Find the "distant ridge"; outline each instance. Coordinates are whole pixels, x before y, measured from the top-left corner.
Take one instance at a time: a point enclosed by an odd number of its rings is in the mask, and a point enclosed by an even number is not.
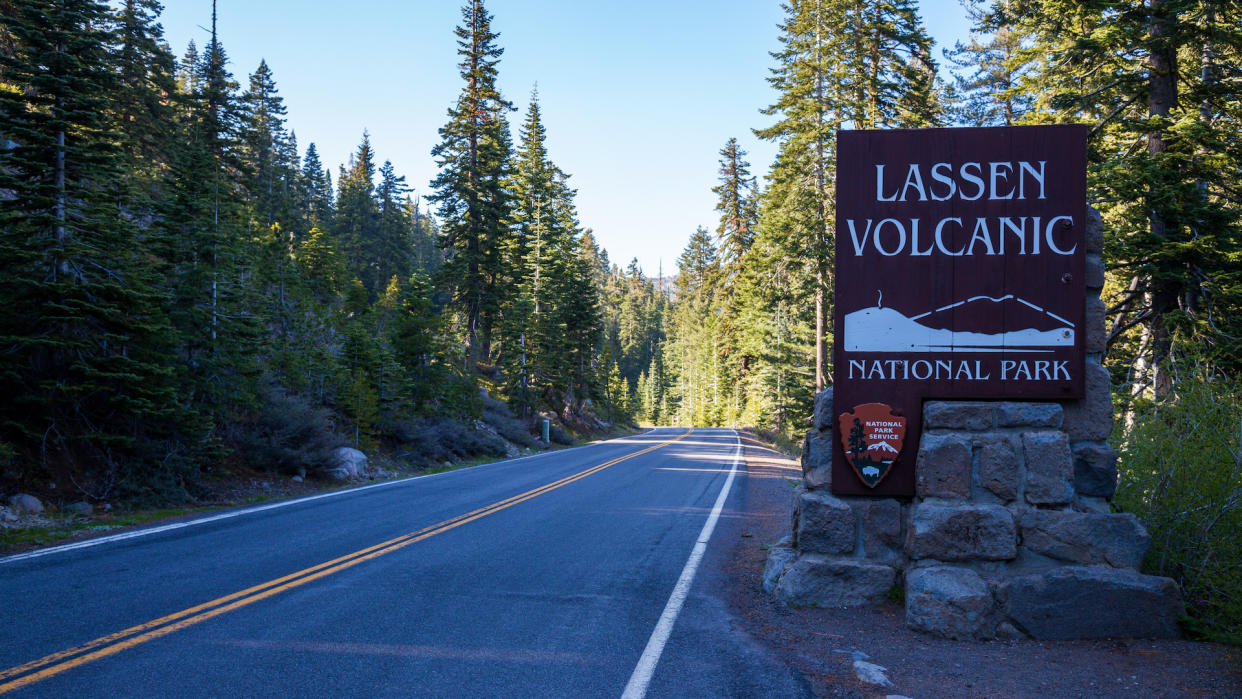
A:
[[[1057,347],[1072,347],[1076,338],[1073,323],[1024,299],[1009,294],[999,297],[973,296],[912,317],[879,305],[854,311],[845,316],[844,331],[844,349],[848,352],[950,353],[955,352],[1048,352]],[[933,328],[917,322],[934,314],[981,301],[996,303],[1013,301],[1056,320],[1065,327],[1052,330],[1024,329],[991,333],[956,331],[951,329]]]
[[[1001,303],[1008,300],[1012,300],[1054,319],[1073,329],[1074,324],[1062,317],[1026,300],[1011,294],[998,297],[979,295],[955,302],[910,318],[914,322],[931,315],[986,299],[994,303]]]

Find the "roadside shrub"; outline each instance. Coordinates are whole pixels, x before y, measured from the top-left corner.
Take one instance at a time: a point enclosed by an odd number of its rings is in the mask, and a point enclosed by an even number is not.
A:
[[[342,437],[333,432],[330,413],[324,408],[313,405],[304,398],[279,388],[272,388],[265,393],[262,404],[258,412],[241,426],[236,443],[236,453],[252,468],[289,475],[297,474],[301,469],[311,472],[333,467],[334,449],[345,444]]]
[[[1144,520],[1152,540],[1144,565],[1146,572],[1173,578],[1181,585],[1189,616],[1186,629],[1194,635],[1242,644],[1242,387],[1237,382],[1218,378],[1198,369],[1176,383],[1173,395],[1155,405],[1136,406],[1132,430],[1120,437],[1119,487],[1114,502]]]
[[[553,422],[550,426],[549,435],[551,442],[563,445],[572,445],[575,441],[571,435],[557,423]]]
[[[484,456],[498,457],[506,455],[506,445],[499,438],[452,419],[441,417],[427,417],[402,425],[397,436],[409,458],[425,464],[438,464],[448,460],[461,461]]]
[[[527,422],[513,415],[508,405],[502,401],[485,396],[483,403],[483,420],[492,427],[503,437],[510,442],[522,447],[537,447],[540,443],[531,432],[530,426]]]

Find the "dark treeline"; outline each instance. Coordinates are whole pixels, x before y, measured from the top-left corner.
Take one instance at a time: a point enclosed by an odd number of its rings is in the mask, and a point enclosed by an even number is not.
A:
[[[192,496],[205,477],[237,467],[295,473],[327,467],[335,446],[359,446],[417,464],[505,451],[496,431],[520,445],[539,446],[528,432],[537,414],[555,420],[554,437],[632,419],[634,386],[658,344],[662,299],[634,265],[622,273],[577,222],[570,177],[550,161],[536,93],[513,141],[508,115],[514,109],[495,88],[501,49],[481,1],[468,3],[457,31],[463,89],[432,153],[441,169],[429,196],[439,210],[425,212],[394,164],[381,158],[365,131],[351,160],[332,172],[312,144],[300,149],[270,67],[262,61],[245,82],[235,80],[212,14],[210,41],[175,58],[163,39],[156,0],[130,0],[112,5],[94,0],[0,0],[0,41],[0,391],[8,398],[0,414],[0,458],[5,482],[75,498],[168,502]]]

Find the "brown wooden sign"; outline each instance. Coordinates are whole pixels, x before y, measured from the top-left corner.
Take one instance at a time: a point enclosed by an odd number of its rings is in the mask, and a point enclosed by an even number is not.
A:
[[[847,432],[843,432],[833,467],[832,490],[839,494],[913,495],[922,403],[926,399],[1069,399],[1082,397],[1084,362],[1086,126],[1075,125],[837,132],[838,157],[834,327],[834,401],[839,417],[870,403],[884,403],[906,421],[908,448],[898,455],[887,473],[874,481],[851,464]]]

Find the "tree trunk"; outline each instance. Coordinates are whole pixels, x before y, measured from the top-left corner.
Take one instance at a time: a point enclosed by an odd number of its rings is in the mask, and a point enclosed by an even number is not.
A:
[[[1169,116],[1177,98],[1175,51],[1170,42],[1166,0],[1149,0],[1149,92],[1148,101],[1149,115],[1164,118]],[[1167,314],[1176,308],[1180,294],[1176,282],[1152,278],[1150,295],[1152,318],[1145,331],[1145,339],[1150,341],[1150,368],[1154,375],[1152,384],[1156,399],[1164,398],[1171,387],[1171,381],[1163,372],[1162,365],[1169,356],[1172,338],[1167,322]],[[1149,214],[1149,231],[1156,240],[1164,241],[1168,239],[1169,225],[1163,213],[1152,208]],[[1148,154],[1158,158],[1169,147],[1162,129],[1147,133]]]

